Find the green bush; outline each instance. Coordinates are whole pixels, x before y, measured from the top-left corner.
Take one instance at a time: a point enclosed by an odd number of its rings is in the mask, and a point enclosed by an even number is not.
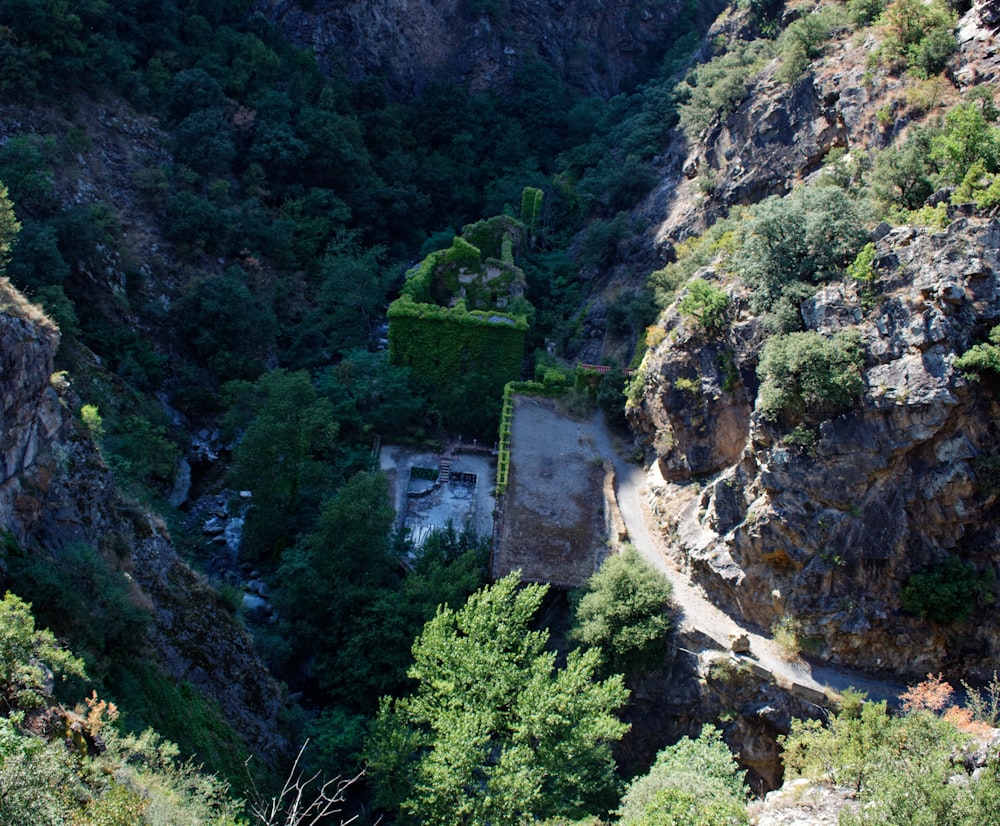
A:
[[[746,790],[741,780],[740,769],[727,745],[722,741],[721,732],[710,725],[705,725],[696,739],[685,737],[660,752],[648,773],[633,780],[624,794],[619,811],[621,826],[737,826],[748,822],[745,804]]]
[[[848,0],[847,5],[847,14],[854,25],[858,27],[865,27],[871,25],[879,16],[885,8],[886,0]]]
[[[983,374],[1000,374],[1000,324],[991,330],[989,336],[989,341],[971,347],[963,354],[954,360],[954,367],[966,374],[968,378],[976,380]]]
[[[40,552],[13,554],[8,562],[11,578],[19,593],[32,602],[37,619],[64,638],[69,638],[85,658],[92,678],[102,678],[115,667],[115,663],[140,651],[144,645],[151,618],[129,576],[118,568],[113,557],[101,553],[88,544],[76,541],[55,555]]]
[[[670,608],[671,586],[665,575],[644,560],[634,548],[630,547],[620,553],[609,556],[575,599],[574,624],[569,636],[588,648],[600,648],[606,673],[623,673],[634,675],[661,667],[666,647],[666,636],[671,626]]]
[[[84,662],[59,646],[53,633],[46,629],[37,629],[30,605],[8,591],[0,602],[0,699],[4,700],[6,713],[38,707],[45,701],[47,693],[46,685],[48,673],[59,674],[63,679],[67,676],[85,677]],[[0,766],[4,754],[0,749]]]
[[[737,109],[748,93],[753,76],[774,54],[774,44],[768,40],[736,41],[728,51],[690,70],[675,92],[680,102],[679,109],[680,127],[692,141],[717,117],[723,118]]]
[[[784,419],[794,421],[804,417],[825,418],[845,410],[858,401],[864,386],[862,377],[863,359],[860,335],[855,331],[844,331],[830,339],[811,331],[772,336],[767,342],[757,369],[762,382],[757,403],[764,418],[772,420]]]
[[[901,604],[904,610],[914,613],[929,621],[941,624],[951,624],[962,623],[970,617],[978,604],[993,602],[992,590],[993,580],[991,575],[979,573],[972,564],[954,556],[949,556],[946,560],[923,571],[912,574],[901,592]]]
[[[845,22],[844,10],[838,5],[831,5],[814,12],[808,12],[790,24],[782,33],[778,41],[778,49],[781,60],[781,66],[777,75],[778,79],[787,83],[795,83],[805,72],[813,60],[819,57],[829,41],[833,30]]]
[[[947,60],[957,47],[957,42],[954,32],[958,16],[945,0],[891,0],[876,20],[883,33],[883,39],[876,56],[878,60],[895,68],[910,69],[926,77],[941,72],[945,67]]]
[[[729,304],[729,295],[723,290],[716,287],[701,279],[696,279],[687,285],[678,305],[678,310],[684,315],[693,318],[696,322],[706,333],[713,334],[719,333],[726,324],[726,314]]]
[[[798,284],[817,284],[838,276],[855,257],[868,239],[866,206],[839,188],[830,186],[805,186],[796,189],[786,197],[773,196],[752,207],[747,218],[737,229],[736,247],[730,264],[753,290],[751,306],[757,312],[770,310],[779,300],[788,287]]]
[[[182,452],[173,440],[165,423],[155,424],[142,415],[130,415],[110,422],[103,444],[118,479],[130,482],[141,487],[161,488],[172,481]]]

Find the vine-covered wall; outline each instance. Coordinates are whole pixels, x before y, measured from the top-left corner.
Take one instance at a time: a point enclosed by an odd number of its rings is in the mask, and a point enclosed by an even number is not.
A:
[[[389,352],[392,363],[411,367],[415,374],[440,387],[448,386],[462,376],[472,373],[487,377],[498,395],[506,383],[520,377],[527,323],[523,317],[513,317],[499,312],[469,311],[462,299],[452,308],[416,302],[404,295],[389,307]]]
[[[520,378],[530,305],[524,300],[525,275],[515,262],[515,251],[522,249],[527,239],[527,224],[510,215],[501,215],[466,225],[450,248],[433,252],[408,273],[400,298],[389,307],[389,352],[392,363],[410,367],[415,375],[444,390],[471,376],[486,378],[485,397],[494,397],[498,405],[504,385]],[[533,221],[541,202],[541,191],[526,194],[522,207]]]

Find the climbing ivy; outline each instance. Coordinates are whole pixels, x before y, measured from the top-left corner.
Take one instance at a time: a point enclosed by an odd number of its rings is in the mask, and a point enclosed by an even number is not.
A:
[[[411,367],[415,375],[439,387],[447,386],[470,372],[487,377],[498,393],[505,383],[519,377],[526,333],[528,326],[523,316],[517,317],[498,312],[469,311],[461,298],[452,308],[416,302],[404,295],[389,307],[389,352],[392,363]]]

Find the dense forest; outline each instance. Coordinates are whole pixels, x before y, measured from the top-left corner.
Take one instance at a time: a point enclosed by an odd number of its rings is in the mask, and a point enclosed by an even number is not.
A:
[[[750,312],[765,319],[769,335],[759,360],[760,409],[793,446],[809,450],[818,422],[857,403],[861,393],[859,341],[848,332],[825,338],[802,329],[800,305],[823,284],[848,277],[875,299],[871,228],[880,222],[940,224],[955,203],[993,211],[1000,202],[1000,117],[992,91],[973,92],[900,140],[862,154],[833,150],[811,183],[751,205],[726,205],[626,288],[602,294],[613,267],[640,249],[646,227],[633,209],[657,186],[662,156],[676,139],[693,143],[746,99],[753,75],[777,64],[777,82],[794,87],[831,40],[860,30],[878,33],[871,69],[913,80],[913,111],[943,83],[962,2],[853,0],[790,13],[771,0],[733,4],[745,38],[705,43],[695,0],[686,3],[661,63],[613,98],[590,96],[541,58],[525,59],[508,88],[473,93],[456,81],[434,81],[413,99],[397,99],[377,76],[356,83],[321,67],[249,1],[0,0],[0,264],[9,282],[44,309],[62,333],[56,367],[72,381],[81,427],[100,447],[122,490],[140,507],[161,513],[179,550],[195,569],[207,563],[197,515],[169,503],[194,436],[223,458],[194,467],[194,492],[249,491],[239,560],[268,586],[276,621],[258,624],[242,616],[240,589],[219,581],[218,602],[251,630],[257,651],[290,696],[284,734],[305,748],[281,792],[288,766],[246,767],[246,747],[213,702],[189,684],[171,685],[148,659],[149,616],[103,551],[83,544],[60,549],[22,548],[5,531],[0,583],[10,592],[0,605],[0,821],[13,824],[252,823],[377,822],[456,824],[515,823],[732,824],[749,822],[742,773],[714,726],[662,749],[652,766],[628,777],[616,761],[630,692],[663,663],[672,616],[669,583],[634,552],[614,556],[569,599],[509,577],[488,584],[489,539],[456,525],[432,534],[418,550],[396,524],[385,477],[371,465],[373,439],[434,446],[456,432],[491,443],[497,436],[502,393],[471,371],[445,387],[392,362],[384,345],[387,309],[416,265],[494,215],[524,228],[514,255],[525,276],[524,310],[530,321],[521,377],[571,386],[588,310],[600,302],[614,368],[639,367],[659,312],[672,305],[708,338],[730,323],[730,296],[702,274],[707,263],[752,289]],[[996,686],[959,712],[924,683],[899,712],[846,696],[825,726],[795,722],[785,744],[788,771],[850,785],[864,805],[847,819],[856,823],[994,823],[1000,778],[995,758],[973,783],[951,783],[953,750],[997,720]],[[951,619],[991,585],[961,566],[912,583],[907,608]],[[79,168],[102,157],[109,110],[127,139],[130,168],[112,192],[79,193]],[[598,390],[570,390],[620,428],[644,388],[641,368],[627,386],[621,369],[608,374]],[[962,368],[991,380],[1000,363],[995,333],[963,356]],[[306,795],[315,808],[294,814],[288,801],[317,773]],[[539,212],[523,225],[525,188],[540,192]],[[711,169],[696,172],[705,200],[715,192]],[[562,623],[550,630],[538,619],[555,611]]]

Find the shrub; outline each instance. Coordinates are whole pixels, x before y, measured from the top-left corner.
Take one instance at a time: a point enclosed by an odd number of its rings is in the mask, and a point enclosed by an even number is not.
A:
[[[46,693],[47,672],[80,677],[84,676],[84,662],[59,647],[53,634],[46,629],[38,630],[31,612],[31,606],[9,591],[0,602],[0,697],[4,702],[7,710],[30,709],[43,703]]]
[[[676,260],[651,274],[648,285],[653,289],[657,304],[662,308],[666,308],[673,300],[678,289],[684,284],[692,279],[698,270],[718,260],[726,260],[733,253],[736,236],[734,231],[740,211],[740,207],[734,207],[730,218],[719,220],[701,235],[679,242],[674,249]]]
[[[800,654],[803,646],[801,621],[793,616],[784,615],[770,629],[774,640],[782,650],[785,657],[794,658]]]
[[[717,117],[722,118],[735,111],[748,94],[750,82],[754,75],[773,56],[774,44],[765,40],[755,40],[750,42],[739,41],[723,54],[690,70],[675,91],[681,102],[679,108],[680,127],[692,141]]]
[[[81,419],[91,436],[96,441],[100,441],[104,434],[103,420],[96,405],[86,404],[81,407],[80,411]]]
[[[885,8],[885,0],[848,0],[847,7],[847,14],[854,25],[858,27],[864,27],[873,23],[879,16]]]
[[[816,12],[808,13],[791,23],[782,34],[778,42],[781,65],[777,76],[779,80],[788,83],[795,83],[806,71],[811,61],[820,56],[833,31],[844,19],[844,12],[839,6],[833,5]]]
[[[75,542],[62,549],[57,555],[40,552],[12,555],[8,563],[11,576],[21,594],[32,602],[37,619],[62,637],[71,639],[75,648],[86,658],[91,678],[102,678],[122,660],[139,652],[145,643],[150,617],[144,606],[144,598],[130,577],[117,567],[117,562],[111,554],[103,555],[91,546],[81,542]]]
[[[721,737],[721,732],[710,725],[705,725],[696,739],[685,737],[660,752],[648,773],[633,780],[624,794],[619,812],[622,826],[659,826],[663,824],[730,824],[734,826],[747,822],[745,806],[745,790],[740,777],[740,769]]]
[[[1000,374],[1000,324],[991,330],[988,342],[979,344],[972,347],[954,361],[954,367],[966,374],[969,379],[978,380],[983,373]]]
[[[986,574],[980,574],[972,564],[954,556],[949,556],[945,561],[911,575],[901,592],[900,598],[903,609],[929,621],[941,624],[961,623],[968,619],[979,602],[992,603],[992,577]]]
[[[684,315],[693,318],[706,333],[713,334],[720,332],[724,328],[729,301],[729,295],[723,290],[716,287],[701,279],[696,279],[687,285],[685,292],[678,304],[678,310]]]
[[[754,290],[750,305],[758,312],[771,309],[787,287],[796,283],[817,284],[836,276],[850,263],[867,240],[866,207],[836,186],[799,187],[786,197],[773,196],[753,207],[747,220],[740,225],[731,266]]]
[[[655,668],[662,663],[666,642],[666,635],[672,624],[668,611],[672,589],[666,577],[644,560],[634,548],[629,547],[621,553],[610,556],[589,580],[583,593],[577,598],[574,623],[570,636],[589,648],[600,647],[608,673],[621,672],[634,674]]]
[[[828,417],[842,411],[858,401],[863,389],[862,369],[863,361],[860,335],[855,331],[845,331],[829,339],[810,331],[775,336],[768,340],[758,367],[758,374],[762,381],[758,398],[759,407],[764,418],[772,420]]]
[[[883,33],[883,41],[878,52],[879,60],[893,67],[910,69],[925,76],[938,73],[944,69],[947,60],[957,47],[954,29],[957,22],[957,16],[944,0],[892,0],[878,18],[877,22]]]

